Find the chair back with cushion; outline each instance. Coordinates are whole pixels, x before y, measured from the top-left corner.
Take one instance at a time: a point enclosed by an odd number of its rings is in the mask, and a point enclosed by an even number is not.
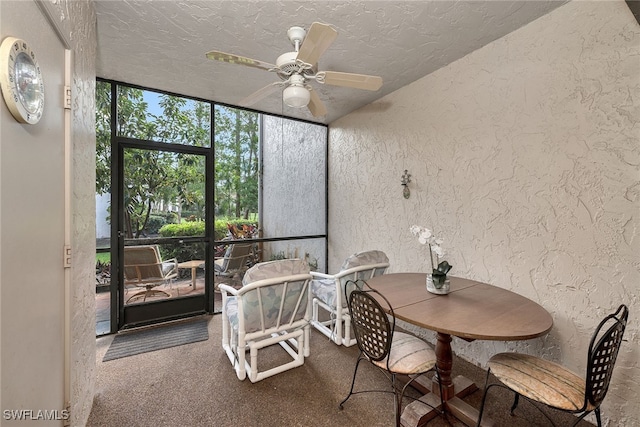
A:
[[[308,275],[310,272],[309,264],[305,261],[300,259],[286,259],[282,260],[259,263],[248,269],[243,278],[243,286],[246,286],[258,281],[263,280],[277,278],[294,275]]]
[[[372,267],[367,267],[367,270],[372,270],[370,278],[384,273],[388,266],[389,260],[387,256],[384,252],[377,250],[371,250],[355,253],[348,257],[343,263],[339,271],[343,272],[357,267],[368,266],[374,266]],[[387,264],[387,266],[379,265],[377,264]],[[364,276],[359,278],[365,280]]]
[[[214,263],[214,271],[216,275],[230,276],[238,272],[244,271],[247,267],[247,263],[251,256],[252,244],[250,243],[235,243],[229,245],[225,253],[224,257],[216,259]]]
[[[339,272],[333,275],[312,272],[314,279],[311,284],[311,289],[313,298],[312,325],[319,331],[339,345],[351,346],[356,343],[355,338],[351,336],[347,302],[344,298],[344,291],[346,283],[351,280],[368,280],[373,277],[384,274],[389,266],[389,260],[384,252],[377,250],[371,250],[356,253],[347,258],[343,263]]]
[[[303,260],[289,259],[256,264],[247,271],[243,279],[243,285],[239,290],[224,284],[219,285],[223,298],[222,307],[223,347],[234,367],[239,379],[244,379],[248,374],[250,381],[255,382],[305,363],[304,358],[309,356],[310,315],[309,292],[309,284],[311,277],[308,264]],[[258,371],[258,350],[274,344],[280,344],[293,359],[265,371]],[[251,354],[247,362],[246,351]]]
[[[616,312],[605,317],[598,325],[591,339],[588,351],[586,379],[559,364],[532,355],[516,353],[499,353],[489,359],[487,377],[478,422],[480,426],[485,403],[490,389],[495,386],[511,389],[515,395],[511,410],[512,414],[518,405],[520,396],[558,410],[580,415],[575,420],[574,426],[591,412],[595,413],[598,426],[601,426],[600,406],[606,395],[608,389],[628,318],[628,308],[624,305],[620,305]],[[489,383],[490,374],[494,375],[498,382]],[[541,412],[547,417],[547,413]]]
[[[390,374],[391,384],[395,397],[394,402],[396,426],[401,426],[400,414],[402,406],[402,402],[406,388],[419,376],[434,369],[436,364],[436,356],[434,351],[427,343],[416,337],[406,333],[395,331],[395,317],[393,309],[386,298],[380,292],[370,288],[363,280],[347,281],[345,288],[345,300],[347,300],[353,331],[360,353],[356,365],[349,395],[339,405],[341,410],[346,401],[353,395],[361,392],[354,392],[355,381],[359,363],[363,360],[367,360],[375,366]],[[400,385],[397,380],[398,375],[410,379],[404,385]]]
[[[340,271],[337,275],[341,286],[340,293],[344,291],[347,281],[367,280],[385,273],[389,265],[389,260],[384,252],[377,250],[354,253],[344,261],[341,267]],[[347,301],[342,301],[342,307],[347,308]]]
[[[271,329],[279,330],[283,327],[292,328],[307,325],[309,320],[308,300],[309,270],[308,264],[298,258],[278,261],[260,263],[248,270],[243,279],[243,285],[242,302],[244,318],[244,333],[259,332],[264,334]]]
[[[129,246],[124,248],[124,277],[125,287],[129,286],[144,287],[145,290],[137,293],[128,298],[127,302],[140,298],[144,300],[149,296],[156,295],[170,296],[170,294],[164,291],[151,289],[164,284],[178,276],[178,264],[175,258],[163,262],[157,245],[143,245],[141,246]]]

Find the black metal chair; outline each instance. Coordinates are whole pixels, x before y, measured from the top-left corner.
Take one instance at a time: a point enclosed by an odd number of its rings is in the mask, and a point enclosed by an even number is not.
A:
[[[348,396],[338,405],[341,410],[344,404],[353,394],[372,392],[394,393],[394,410],[396,426],[400,426],[400,418],[403,398],[406,388],[420,375],[433,370],[437,376],[435,352],[426,342],[409,334],[395,331],[395,316],[393,310],[388,301],[381,293],[371,288],[362,280],[350,281],[346,283],[345,294],[354,333],[360,352],[356,363],[351,386]],[[362,360],[367,360],[375,366],[385,372],[390,379],[392,390],[374,390],[354,391],[357,372]],[[398,375],[410,377],[404,386],[399,385]],[[382,309],[381,301],[387,309]]]
[[[480,425],[489,388],[499,386],[513,391],[515,396],[511,411],[512,416],[518,405],[520,395],[530,401],[539,403],[558,410],[580,415],[572,426],[574,426],[588,414],[594,411],[599,427],[601,427],[600,406],[608,390],[614,367],[628,318],[628,308],[622,304],[616,312],[605,317],[596,328],[590,343],[588,353],[586,379],[576,374],[559,364],[530,355],[515,353],[502,353],[492,356],[488,363],[487,377],[477,425]],[[533,405],[554,425],[553,421],[548,414],[536,405]],[[494,375],[500,382],[489,383],[489,374]]]

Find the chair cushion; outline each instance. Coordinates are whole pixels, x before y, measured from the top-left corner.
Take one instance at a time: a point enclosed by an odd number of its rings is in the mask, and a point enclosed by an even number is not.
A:
[[[177,265],[173,262],[162,262],[162,269],[163,277],[167,276],[170,273],[175,269],[175,265]]]
[[[224,269],[224,265],[225,259],[223,258],[218,259],[214,260],[214,270],[218,272],[222,272]]]
[[[226,300],[225,312],[229,320],[229,322],[233,330],[236,331],[238,330],[238,299],[234,296],[228,296]]]
[[[502,383],[521,395],[549,406],[568,411],[576,411],[582,409],[585,399],[585,380],[559,364],[530,355],[515,353],[499,353],[491,358],[488,363],[490,370]],[[587,410],[595,409],[592,405],[588,404]]]
[[[243,278],[243,286],[259,280],[292,275],[305,274],[309,274],[310,269],[306,261],[299,259],[287,259],[283,260],[279,260],[259,263],[247,270]]]
[[[313,295],[326,304],[333,307],[336,303],[336,283],[334,279],[315,279],[310,282],[311,291]]]
[[[392,372],[405,375],[423,373],[429,371],[435,366],[436,360],[436,356],[434,350],[424,341],[414,336],[404,333],[395,331],[393,335],[392,347],[389,356],[389,368]],[[383,369],[387,370],[387,361],[384,359],[380,361],[372,361],[373,364]]]
[[[384,252],[377,250],[372,250],[370,251],[358,252],[348,257],[343,263],[340,269],[342,271],[352,268],[357,267],[364,265],[368,265],[382,263],[388,263],[389,259]]]
[[[388,263],[388,258],[384,252],[376,250],[359,252],[352,255],[345,260],[341,267],[340,272],[357,267],[382,263]],[[310,285],[312,294],[320,300],[329,306],[335,307],[336,303],[336,284],[335,280],[329,279],[313,279]],[[342,289],[348,280],[355,280],[360,278],[365,280],[383,273],[385,269],[377,269],[372,273],[370,269],[339,278]],[[346,309],[347,303],[343,297],[342,307]]]
[[[242,306],[245,319],[245,332],[251,332],[275,327],[294,321],[303,319],[307,311],[308,289],[305,285],[305,281],[289,282],[286,289],[282,283],[263,287],[248,292],[243,295],[242,302]],[[263,319],[258,308],[262,309],[264,313]],[[296,305],[301,297],[302,299],[299,305]]]
[[[277,326],[279,322],[283,324],[287,323],[292,320],[298,320],[303,319],[306,311],[306,304],[301,304],[296,312],[294,309],[299,298],[303,282],[291,283],[286,295],[282,295],[283,285],[277,285],[269,286],[261,290],[255,290],[243,295],[244,322],[244,330],[248,333]],[[226,302],[225,311],[232,329],[237,332],[239,327],[238,304],[238,298],[234,296],[228,296]],[[260,315],[260,310],[256,309],[261,301],[264,312],[264,320]],[[258,293],[262,294],[258,301]],[[282,303],[282,312],[279,309]],[[282,302],[283,297],[285,301]]]

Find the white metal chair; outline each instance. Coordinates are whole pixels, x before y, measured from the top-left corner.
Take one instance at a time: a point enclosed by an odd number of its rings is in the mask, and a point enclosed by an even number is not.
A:
[[[598,427],[601,426],[600,406],[607,392],[628,318],[628,308],[622,304],[615,313],[609,315],[602,320],[594,332],[588,349],[586,379],[556,363],[530,355],[517,353],[499,353],[490,358],[484,392],[477,424],[480,425],[489,389],[495,385],[514,391],[515,396],[511,411],[512,416],[518,405],[520,395],[527,400],[537,402],[551,408],[579,415],[572,426],[577,425],[588,413],[595,412]],[[551,423],[555,425],[547,413],[534,404]],[[500,381],[489,383],[491,373]]]
[[[222,346],[233,366],[239,379],[243,380],[248,376],[252,383],[304,364],[304,358],[309,356],[310,318],[309,285],[311,279],[308,263],[295,258],[255,264],[244,275],[242,288],[237,289],[225,284],[219,285],[222,296]],[[259,371],[258,363],[259,350],[278,343],[292,359],[287,362],[263,371]]]
[[[155,295],[170,297],[170,294],[162,290],[154,289],[156,287],[168,283],[178,276],[178,261],[174,258],[163,261],[157,245],[144,245],[142,246],[130,246],[124,248],[124,281],[125,287],[143,287],[145,289],[134,294],[127,299],[127,303],[131,302],[136,299],[142,298],[143,302],[150,296]]]
[[[355,344],[357,340],[351,335],[350,319],[347,304],[343,297],[346,281],[361,279],[366,281],[371,278],[385,273],[389,265],[389,260],[384,252],[377,250],[372,250],[353,254],[345,260],[340,270],[337,274],[332,275],[315,272],[311,272],[313,279],[311,283],[312,301],[312,326],[329,338],[338,345],[351,346]]]

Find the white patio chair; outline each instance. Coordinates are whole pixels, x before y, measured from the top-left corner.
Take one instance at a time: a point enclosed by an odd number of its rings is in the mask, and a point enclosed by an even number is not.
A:
[[[222,346],[233,366],[239,379],[243,380],[248,376],[252,383],[304,364],[304,358],[309,356],[310,317],[309,284],[311,277],[308,264],[304,260],[294,259],[287,259],[256,264],[244,274],[242,289],[237,289],[225,284],[219,285],[222,296]],[[293,360],[286,357],[287,362],[263,371],[258,370],[258,358],[259,350],[278,343]],[[246,352],[250,353],[247,361]]]
[[[252,243],[234,243],[229,245],[223,257],[215,258],[214,263],[214,274],[217,276],[230,277],[237,273],[241,273],[247,269],[247,263],[250,259],[252,255]]]
[[[361,279],[366,281],[373,277],[384,274],[389,266],[389,260],[384,252],[377,250],[372,250],[353,254],[345,260],[338,274],[331,275],[315,272],[311,272],[313,279],[311,283],[312,301],[312,314],[311,325],[338,345],[351,346],[356,343],[356,339],[352,336],[347,303],[344,299],[344,289],[347,281]]]
[[[178,274],[178,264],[175,258],[163,261],[157,245],[145,245],[141,246],[130,246],[124,248],[124,280],[125,288],[130,287],[142,287],[144,289],[127,298],[126,304],[142,297],[143,303],[149,296],[158,295],[169,297],[172,296],[164,290],[154,289],[156,287],[165,284],[171,284],[171,280],[177,278]]]

